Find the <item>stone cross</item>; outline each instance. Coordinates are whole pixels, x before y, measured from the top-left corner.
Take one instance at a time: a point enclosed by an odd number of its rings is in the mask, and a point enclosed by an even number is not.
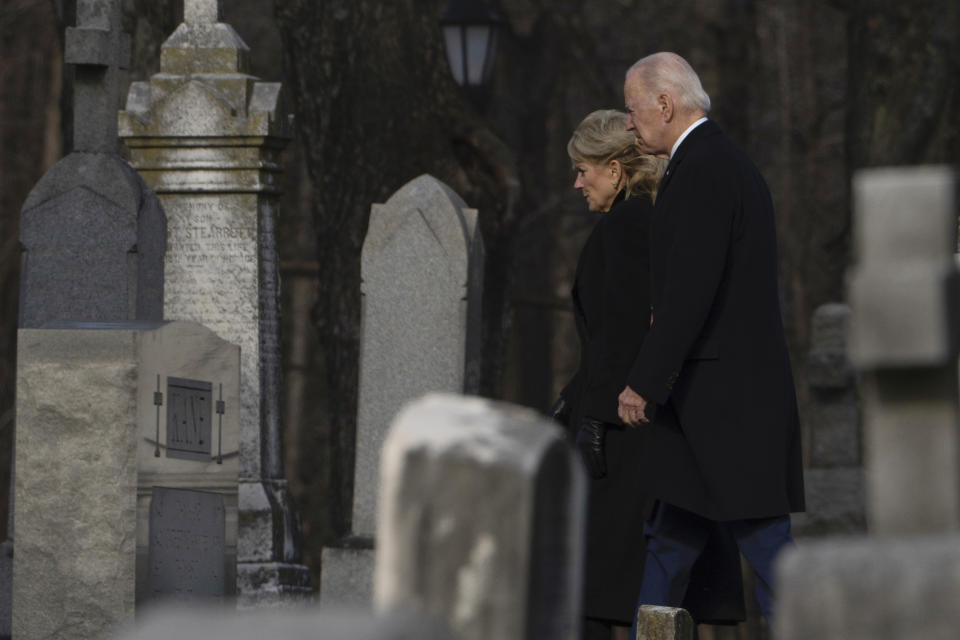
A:
[[[395,418],[383,446],[375,582],[375,608],[380,612],[418,611],[445,622],[460,640],[547,638],[572,640],[579,637],[585,495],[585,477],[557,425],[528,409],[451,394],[430,394],[407,405]]]
[[[851,356],[861,375],[869,537],[840,537],[809,541],[784,553],[777,564],[775,635],[782,640],[938,638],[955,638],[960,621],[956,603],[960,598],[960,427],[957,369],[960,287],[955,257],[958,179],[951,168],[930,166],[861,170],[854,179],[856,263],[850,277],[849,296],[852,313]]]
[[[117,144],[117,118],[123,87],[123,80],[120,70],[129,68],[131,46],[129,34],[119,32],[120,16],[120,0],[77,0],[77,27],[67,27],[64,58],[66,63],[75,65],[74,104],[74,151],[114,152]]]
[[[184,0],[184,22],[189,24],[200,23],[215,23],[220,22],[222,7],[222,0]]]
[[[849,285],[853,322],[851,356],[862,373],[861,396],[863,405],[867,479],[867,510],[869,530],[880,535],[960,531],[960,442],[957,363],[960,322],[960,279],[955,260],[957,203],[955,174],[947,167],[879,168],[859,172],[854,180],[857,263]]]

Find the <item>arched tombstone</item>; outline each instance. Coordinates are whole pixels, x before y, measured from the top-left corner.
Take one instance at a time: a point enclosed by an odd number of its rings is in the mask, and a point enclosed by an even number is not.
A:
[[[116,154],[74,152],[54,165],[32,190],[22,209],[20,232],[22,250],[20,328],[38,328],[49,322],[62,321],[111,322],[128,321],[160,321],[163,311],[163,262],[166,244],[166,221],[156,198],[131,167]]]
[[[404,403],[431,391],[475,393],[479,388],[481,296],[484,262],[484,251],[476,210],[470,209],[454,191],[432,176],[422,175],[403,186],[385,204],[373,204],[362,254],[362,318],[359,373],[359,390],[351,535],[339,544],[324,548],[321,597],[324,604],[369,605],[372,593],[373,541],[376,531],[376,509],[380,450],[391,420]]]

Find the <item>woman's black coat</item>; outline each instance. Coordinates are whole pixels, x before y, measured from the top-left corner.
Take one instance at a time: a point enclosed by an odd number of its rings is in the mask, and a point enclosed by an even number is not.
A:
[[[572,292],[575,317],[581,346],[580,363],[577,373],[561,394],[573,408],[570,428],[574,434],[581,415],[608,423],[605,447],[606,477],[589,481],[585,585],[585,615],[630,624],[641,582],[645,548],[642,530],[648,507],[636,461],[639,457],[639,433],[624,427],[617,416],[618,398],[645,335],[649,320],[648,282],[649,272],[648,227],[653,205],[646,195],[617,200],[608,213],[602,214],[581,252]]]

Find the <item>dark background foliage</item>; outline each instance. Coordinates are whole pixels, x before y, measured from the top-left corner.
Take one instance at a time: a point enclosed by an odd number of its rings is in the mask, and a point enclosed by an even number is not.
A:
[[[252,48],[252,74],[284,84],[287,108],[296,115],[296,137],[285,154],[285,194],[279,226],[283,284],[284,395],[287,474],[302,509],[307,561],[316,573],[321,546],[349,531],[359,326],[359,257],[371,203],[384,201],[408,180],[427,172],[450,184],[479,214],[487,252],[482,393],[544,409],[577,363],[568,293],[579,248],[592,221],[575,191],[564,145],[579,119],[596,108],[621,108],[624,69],[644,54],[669,49],[684,55],[698,71],[715,105],[711,116],[755,159],[769,182],[778,210],[783,312],[802,405],[807,395],[803,371],[811,313],[819,304],[844,299],[844,273],[850,262],[850,176],[864,166],[957,162],[960,151],[957,78],[960,71],[960,8],[954,0],[912,3],[889,0],[603,0],[591,1],[499,0],[506,22],[490,89],[481,102],[464,95],[447,71],[437,19],[445,0],[224,0],[223,16]],[[71,0],[4,0],[0,7],[0,483],[0,512],[5,512],[14,395],[17,306],[19,209],[35,181],[69,148],[70,70],[62,65],[62,35],[74,12]],[[134,38],[130,79],[145,79],[159,70],[159,47],[183,14],[180,0],[123,0],[125,30]]]

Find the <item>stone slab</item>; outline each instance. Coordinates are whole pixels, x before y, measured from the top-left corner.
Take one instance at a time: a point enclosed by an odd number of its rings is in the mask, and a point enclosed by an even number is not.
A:
[[[261,640],[268,638],[291,640],[455,640],[453,636],[439,623],[407,613],[388,616],[377,616],[361,610],[319,611],[315,608],[293,607],[277,612],[259,611],[255,613],[239,613],[225,609],[160,609],[147,614],[137,627],[117,637],[116,640],[170,640],[174,638],[194,638],[206,640]]]
[[[636,636],[634,640],[693,640],[695,627],[692,617],[685,609],[650,605],[643,605],[638,608]]]
[[[13,635],[21,640],[100,637],[133,615],[135,592],[137,453],[136,420],[137,357],[134,331],[52,331],[20,329],[18,341],[15,516],[17,531],[13,581]]]
[[[322,586],[320,594],[320,601],[323,607],[355,607],[360,608],[369,607],[373,604],[375,554],[373,549],[354,549],[338,547],[325,547],[321,558]]]
[[[147,580],[148,597],[152,600],[172,598],[190,600],[208,599],[222,600],[226,593],[224,569],[226,515],[223,498],[217,493],[159,487],[154,486],[152,492],[150,520],[149,566]]]
[[[951,640],[956,638],[960,623],[960,536],[931,536],[899,539],[846,538],[804,543],[781,555],[777,570],[778,607],[774,625],[778,640],[901,640],[905,638],[922,638],[926,640]]]

